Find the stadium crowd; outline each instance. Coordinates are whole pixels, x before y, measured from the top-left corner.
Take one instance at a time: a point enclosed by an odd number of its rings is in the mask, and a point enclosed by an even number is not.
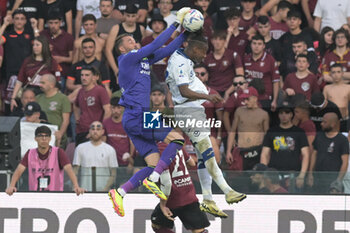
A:
[[[203,32],[208,41],[209,50],[203,61],[194,66],[195,74],[206,86],[210,94],[220,94],[224,101],[219,103],[204,102],[207,118],[222,121],[222,127],[211,129],[211,140],[217,162],[224,171],[254,171],[250,177],[252,184],[246,184],[248,191],[260,192],[283,193],[294,187],[301,192],[340,193],[350,193],[350,180],[344,178],[348,169],[349,148],[350,50],[350,1],[345,0],[156,0],[10,0],[1,2],[0,55],[1,77],[1,115],[22,117],[20,121],[55,125],[59,128],[54,133],[62,168],[67,164],[67,153],[76,174],[90,175],[90,167],[104,168],[100,175],[107,178],[98,181],[97,191],[108,191],[117,177],[116,167],[124,167],[133,172],[145,165],[122,126],[123,108],[119,103],[122,93],[118,84],[118,66],[115,40],[118,36],[125,33],[132,35],[140,47],[147,45],[176,20],[176,11],[186,6],[200,10],[205,18]],[[162,112],[163,116],[173,116],[174,103],[166,83],[167,58],[151,66],[152,87],[150,109]],[[195,149],[188,138],[183,151],[196,159]],[[21,164],[28,167],[29,152],[23,152]],[[93,189],[88,181],[80,180],[81,187],[89,190]],[[179,27],[167,43],[178,36],[183,29]]]

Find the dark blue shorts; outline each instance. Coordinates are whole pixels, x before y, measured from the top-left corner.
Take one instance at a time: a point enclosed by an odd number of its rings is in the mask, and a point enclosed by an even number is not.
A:
[[[163,141],[167,136],[172,129],[173,128],[164,127],[161,123],[161,127],[156,129],[143,129],[143,111],[138,109],[132,109],[126,108],[123,115],[122,124],[124,129],[133,143],[136,149],[142,157],[146,157],[148,154],[155,153],[159,153],[159,151],[156,142],[159,141]]]

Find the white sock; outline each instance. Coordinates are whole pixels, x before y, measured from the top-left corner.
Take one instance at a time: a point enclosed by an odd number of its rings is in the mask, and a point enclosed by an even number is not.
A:
[[[160,174],[156,173],[158,172],[153,171],[151,175],[149,177],[150,180],[154,182],[158,182],[160,177]]]
[[[123,198],[126,194],[127,193],[123,190],[125,189],[119,188],[118,187],[117,191]]]
[[[200,182],[201,187],[202,191],[203,199],[206,200],[213,200],[212,195],[212,191],[211,186],[212,182],[212,178],[208,172],[206,168],[198,168],[197,171]]]
[[[224,193],[226,194],[232,190],[232,189],[227,183],[224,178],[221,170],[218,166],[215,160],[215,157],[211,157],[211,158],[206,161],[205,160],[205,165],[209,173],[215,182]]]

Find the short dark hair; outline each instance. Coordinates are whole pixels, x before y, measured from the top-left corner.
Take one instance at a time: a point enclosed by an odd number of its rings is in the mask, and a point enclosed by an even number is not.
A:
[[[97,22],[96,17],[92,14],[88,14],[84,15],[82,19],[82,23],[86,23],[85,22],[90,20],[95,22],[96,23]]]
[[[241,11],[235,7],[232,7],[228,9],[224,12],[224,15],[225,19],[231,19],[235,17],[240,17],[241,15]]]
[[[337,30],[336,30],[333,35],[334,47],[335,49],[336,45],[335,42],[337,35],[342,34],[344,34],[345,38],[346,36],[347,42],[347,47],[349,47],[350,45],[350,37],[349,33],[346,29],[342,28],[341,28]]]
[[[100,3],[104,1],[108,1],[112,3],[113,6],[114,2],[113,0],[100,0]]]
[[[18,14],[22,14],[23,15],[27,18],[24,10],[18,9],[14,11],[12,15],[12,17],[13,17]]]
[[[114,47],[118,56],[121,55],[121,52],[119,48],[121,45],[123,41],[123,38],[128,36],[132,36],[131,34],[125,33],[120,35],[116,38],[115,42],[115,46]]]
[[[206,68],[204,69],[208,70],[205,64],[203,63],[198,63],[200,64],[195,64],[193,68],[193,69],[200,68]]]
[[[62,16],[58,13],[60,12],[55,11],[51,11],[49,15],[48,13],[48,16],[47,21],[52,20],[62,20]]]
[[[225,40],[226,38],[226,31],[222,30],[214,30],[213,35],[212,33],[211,39],[217,38]]]
[[[291,3],[285,0],[281,1],[280,1],[277,6],[277,11],[279,11],[281,9],[291,9],[293,6]]]
[[[334,68],[340,68],[343,72],[343,66],[342,65],[338,63],[335,63],[330,66],[330,70],[332,70]]]
[[[125,11],[124,12],[124,13],[133,14],[137,14],[138,10],[138,9],[135,4],[131,4],[129,3],[126,7]]]
[[[306,44],[306,42],[304,38],[300,36],[295,37],[292,41],[292,44],[296,44],[301,42],[305,44]]]
[[[112,99],[111,97],[110,104],[112,106],[121,106],[119,104],[120,98],[118,97],[113,97]]]
[[[306,59],[308,63],[310,63],[307,55],[305,54],[299,54],[296,56],[296,60],[298,60],[298,58],[305,58]]]
[[[51,132],[50,128],[44,125],[42,126],[40,126],[36,128],[35,132],[35,136],[36,138],[39,134],[43,133],[51,136]]]
[[[256,35],[252,37],[252,41],[255,40],[259,40],[263,41],[264,45],[265,43],[264,37],[259,34]]]
[[[268,23],[269,23],[269,18],[266,16],[259,16],[257,19],[257,23],[263,24],[264,25]]]
[[[293,18],[291,17],[299,18],[301,21],[302,17],[301,12],[298,10],[293,9],[291,10],[287,13],[287,18]]]
[[[83,39],[83,40],[81,44],[82,44],[82,45],[86,43],[91,42],[95,45],[96,45],[95,40],[94,40],[91,38],[87,38]]]
[[[302,101],[304,102],[298,103],[295,107],[295,108],[299,108],[304,110],[307,111],[308,114],[310,114],[310,104],[306,101]]]
[[[187,49],[193,49],[194,47],[199,48],[204,48],[204,46],[208,47],[208,42],[206,38],[201,34],[193,34],[189,36],[187,42],[188,42]]]
[[[83,70],[87,70],[91,71],[94,76],[96,76],[100,74],[98,69],[93,66],[89,65],[84,65],[86,66],[82,66],[81,71]]]

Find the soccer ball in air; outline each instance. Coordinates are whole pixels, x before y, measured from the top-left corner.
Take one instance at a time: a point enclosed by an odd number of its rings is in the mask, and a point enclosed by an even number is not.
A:
[[[200,30],[203,26],[204,22],[204,18],[201,12],[195,9],[191,9],[190,12],[187,13],[184,18],[182,26],[188,31],[193,32]]]

